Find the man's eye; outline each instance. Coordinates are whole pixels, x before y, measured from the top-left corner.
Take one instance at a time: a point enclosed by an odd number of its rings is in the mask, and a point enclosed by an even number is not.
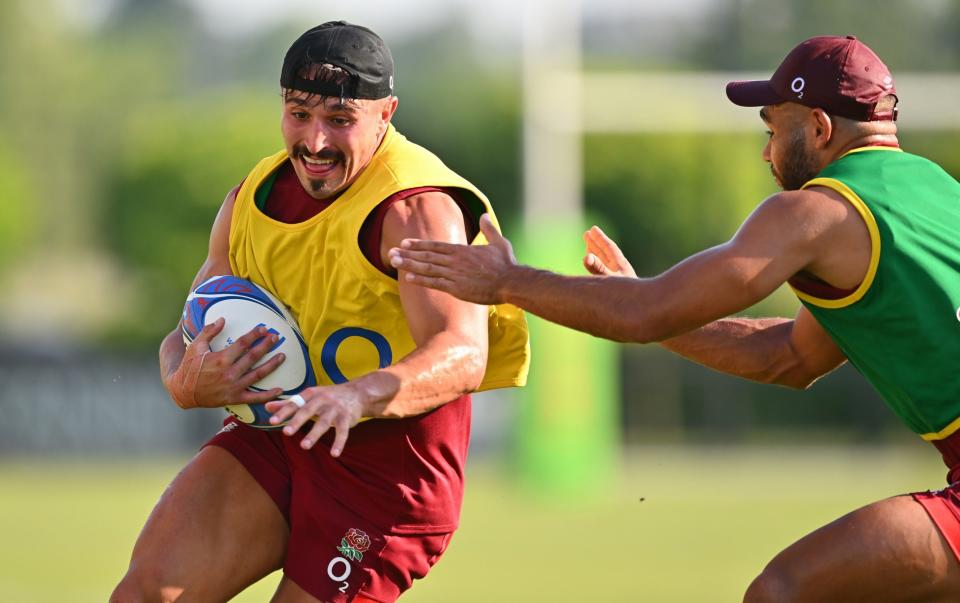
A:
[[[769,130],[765,130],[767,131],[765,132],[768,137],[768,138],[772,138],[773,134],[773,132]]]
[[[350,121],[350,120],[345,118],[339,117],[334,117],[336,118],[331,118],[331,122],[339,126],[344,126],[349,125]]]
[[[304,120],[308,118],[309,114],[305,112],[301,111],[296,111],[291,113],[292,116],[296,119],[300,120]]]

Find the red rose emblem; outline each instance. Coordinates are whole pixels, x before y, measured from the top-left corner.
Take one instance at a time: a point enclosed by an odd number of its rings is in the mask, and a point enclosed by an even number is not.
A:
[[[361,553],[366,552],[370,547],[371,541],[368,535],[362,531],[354,528],[348,530],[345,538],[350,546],[358,552]]]

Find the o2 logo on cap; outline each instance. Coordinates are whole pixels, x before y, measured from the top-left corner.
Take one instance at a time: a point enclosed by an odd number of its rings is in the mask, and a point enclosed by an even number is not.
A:
[[[790,87],[792,91],[798,95],[798,99],[803,97],[803,91],[805,87],[805,82],[804,78],[800,77],[796,77],[791,83]]]

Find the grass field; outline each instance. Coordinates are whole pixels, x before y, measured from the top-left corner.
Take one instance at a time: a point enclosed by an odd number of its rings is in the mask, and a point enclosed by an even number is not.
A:
[[[862,504],[900,492],[941,486],[944,472],[931,447],[871,449],[831,448],[748,449],[646,448],[632,450],[624,462],[621,480],[588,502],[570,503],[525,497],[491,466],[472,465],[461,527],[448,552],[427,580],[417,584],[403,600],[412,603],[531,602],[645,602],[660,603],[737,601],[747,584],[771,556],[804,533]],[[108,462],[5,459],[0,459],[0,601],[15,603],[103,602],[124,571],[134,539],[157,497],[180,465],[182,460]],[[246,602],[267,601],[280,575],[275,573],[234,600]]]

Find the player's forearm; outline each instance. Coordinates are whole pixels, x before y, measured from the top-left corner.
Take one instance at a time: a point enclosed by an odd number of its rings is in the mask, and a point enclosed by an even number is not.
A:
[[[159,360],[161,377],[166,387],[168,379],[180,365],[184,356],[185,346],[179,325],[162,340],[159,351]]]
[[[381,418],[401,418],[423,414],[476,389],[482,380],[486,365],[486,350],[484,346],[452,333],[441,333],[396,364],[374,372],[350,382],[350,386],[359,398],[364,409],[363,416]]]
[[[659,340],[677,332],[677,325],[666,315],[661,312],[662,306],[652,295],[646,279],[619,277],[579,277],[565,276],[526,266],[516,266],[503,282],[502,295],[505,301],[552,322],[596,336],[622,342],[646,343]]]
[[[805,369],[802,359],[796,354],[791,344],[792,319],[782,318],[763,318],[757,319],[732,317],[715,321],[695,330],[660,342],[663,347],[686,358],[715,370],[754,381],[801,388],[809,385],[814,379]]]

